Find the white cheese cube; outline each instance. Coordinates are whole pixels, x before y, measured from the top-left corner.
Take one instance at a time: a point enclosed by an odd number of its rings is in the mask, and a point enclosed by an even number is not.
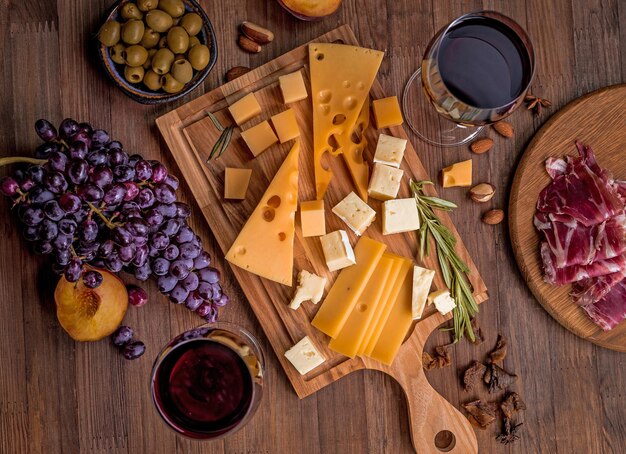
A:
[[[357,195],[353,192],[350,193],[331,210],[341,219],[342,219],[355,234],[360,235],[365,231],[374,220],[376,216],[376,212]]]
[[[412,304],[412,320],[420,319],[423,313],[433,279],[435,275],[435,271],[417,266],[414,266],[413,275]]]
[[[431,293],[428,297],[428,304],[435,304],[436,309],[443,315],[445,315],[454,309],[456,306],[454,299],[451,296],[449,290],[443,289]]]
[[[403,174],[403,170],[381,164],[375,164],[369,184],[368,191],[369,196],[379,200],[384,201],[396,198],[399,190]]]
[[[415,199],[410,198],[400,199],[385,201],[382,207],[382,218],[383,234],[386,235],[418,230],[420,226],[419,216]]]
[[[407,140],[383,134],[380,134],[377,144],[373,162],[383,164],[394,167],[399,168],[404,155],[407,142]]]
[[[355,264],[356,261],[353,250],[346,232],[342,230],[339,230],[320,237],[321,243],[327,266],[330,271],[338,270]]]
[[[308,336],[306,336],[291,348],[285,352],[285,356],[298,371],[302,375],[304,375],[320,365],[326,360],[320,352],[315,347]]]
[[[321,277],[305,270],[301,270],[298,276],[298,285],[295,293],[290,303],[289,307],[295,310],[299,308],[303,301],[310,301],[314,304],[317,304],[322,298],[327,280],[325,277]]]

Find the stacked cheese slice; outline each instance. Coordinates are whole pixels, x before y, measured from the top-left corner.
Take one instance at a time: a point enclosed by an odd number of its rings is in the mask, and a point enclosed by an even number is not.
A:
[[[386,252],[386,245],[363,236],[354,249],[356,264],[341,271],[334,284],[312,322],[314,326],[331,337],[330,348],[348,357],[367,356],[391,365],[412,323],[411,299],[413,282],[412,277],[412,261]]]

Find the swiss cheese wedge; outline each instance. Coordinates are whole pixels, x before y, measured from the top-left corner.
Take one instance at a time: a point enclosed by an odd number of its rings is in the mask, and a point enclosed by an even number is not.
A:
[[[356,191],[361,198],[367,203],[368,199],[369,165],[363,160],[363,153],[368,143],[365,134],[365,130],[369,127],[370,113],[369,98],[366,98],[356,122],[355,126],[349,131],[342,134],[336,138],[339,146],[337,151],[341,152],[351,175]],[[359,142],[355,143],[353,140],[353,135],[359,138]]]
[[[379,51],[352,46],[328,43],[314,43],[309,45],[309,58],[311,77],[311,95],[313,111],[314,153],[314,164],[317,199],[323,199],[333,174],[323,166],[322,160],[326,153],[333,154],[333,147],[329,142],[344,134],[348,139],[354,128],[364,103],[368,98],[370,89],[380,66],[384,53]]]
[[[290,286],[292,285],[295,218],[298,194],[298,161],[301,141],[297,140],[280,168],[274,177],[263,196],[226,255],[226,259],[231,263],[261,277]]]

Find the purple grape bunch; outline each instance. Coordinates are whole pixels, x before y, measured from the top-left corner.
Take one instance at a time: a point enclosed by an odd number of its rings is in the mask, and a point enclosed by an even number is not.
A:
[[[81,279],[86,286],[94,288],[101,284],[103,275],[87,266],[106,269],[114,273],[126,271],[142,282],[155,276],[160,291],[174,303],[184,305],[210,323],[218,318],[218,308],[228,303],[229,299],[222,291],[219,271],[211,266],[211,257],[203,248],[201,240],[187,223],[191,211],[189,206],[177,200],[176,193],[179,182],[160,161],[144,159],[140,154],[129,154],[118,141],[113,141],[107,132],[69,118],[62,121],[58,128],[45,119],[36,120],[35,130],[43,142],[35,149],[35,158],[11,158],[11,162],[23,162],[31,164],[0,180],[0,192],[12,200],[22,224],[24,238],[31,243],[35,252],[52,256],[53,268],[72,283]]]

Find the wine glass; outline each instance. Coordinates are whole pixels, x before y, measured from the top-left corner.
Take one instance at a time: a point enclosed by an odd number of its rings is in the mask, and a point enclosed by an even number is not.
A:
[[[152,398],[158,412],[167,425],[176,432],[190,438],[207,440],[221,438],[234,433],[246,424],[253,416],[261,400],[264,377],[265,360],[259,342],[245,329],[226,321],[203,325],[185,332],[176,337],[165,346],[155,360],[150,382]]]
[[[460,145],[471,141],[484,126],[501,120],[509,115],[522,104],[536,70],[533,47],[528,36],[522,27],[510,18],[493,11],[480,11],[463,15],[440,30],[430,42],[425,52],[421,65],[409,79],[403,93],[402,101],[405,118],[409,126],[420,138],[428,143],[444,147]],[[411,112],[416,114],[413,118]]]

